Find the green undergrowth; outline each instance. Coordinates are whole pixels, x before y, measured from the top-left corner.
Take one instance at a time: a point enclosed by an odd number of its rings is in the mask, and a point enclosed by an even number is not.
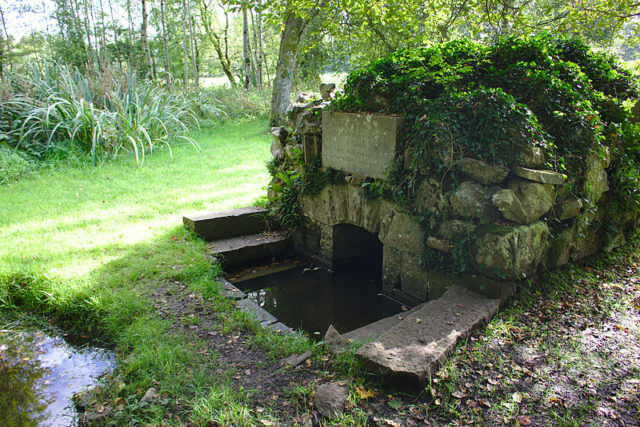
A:
[[[515,165],[525,151],[535,148],[543,150],[548,168],[579,177],[588,153],[603,157],[607,148],[612,154],[612,189],[621,203],[639,204],[636,188],[640,134],[633,111],[638,95],[638,82],[614,57],[593,51],[581,41],[542,34],[534,37],[510,37],[488,46],[464,40],[440,44],[433,47],[399,51],[351,73],[347,78],[343,95],[331,104],[330,109],[341,111],[398,114],[404,116],[405,138],[398,152],[402,162],[397,162],[387,173],[388,189],[384,195],[403,204],[412,198],[423,175],[456,177],[453,167],[463,156],[474,157],[495,164]],[[408,170],[395,166],[409,165]]]
[[[25,178],[0,185],[0,308],[5,318],[35,315],[43,321],[54,323],[72,335],[83,336],[115,349],[118,356],[118,369],[102,392],[104,400],[114,409],[113,419],[118,423],[173,423],[192,418],[201,426],[211,421],[206,413],[222,410],[215,401],[223,396],[231,407],[242,404],[242,396],[230,393],[229,376],[216,374],[216,355],[208,353],[202,342],[187,339],[171,322],[161,317],[154,305],[157,301],[156,292],[183,284],[191,293],[204,296],[204,303],[220,316],[220,331],[224,333],[241,329],[258,330],[254,321],[238,313],[229,301],[221,297],[216,277],[220,270],[206,257],[207,244],[182,227],[182,214],[222,210],[249,205],[261,195],[268,180],[265,164],[269,156],[270,139],[265,120],[252,120],[209,128],[190,133],[203,149],[198,152],[186,146],[175,148],[172,160],[168,151],[160,151],[138,166],[132,157],[124,157],[98,167],[82,162],[37,169]],[[162,398],[154,404],[139,404],[141,396],[151,385],[159,390]],[[255,341],[273,349],[282,348],[284,339],[258,335]],[[283,352],[299,350],[301,344],[293,340]]]

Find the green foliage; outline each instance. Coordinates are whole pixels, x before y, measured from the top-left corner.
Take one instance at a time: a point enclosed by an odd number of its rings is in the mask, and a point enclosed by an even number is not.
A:
[[[281,224],[290,228],[296,228],[301,224],[302,218],[300,211],[299,200],[300,195],[314,196],[320,193],[326,185],[340,185],[345,183],[345,176],[343,172],[331,168],[321,169],[321,159],[318,155],[308,164],[304,164],[301,152],[293,151],[294,157],[286,157],[282,160],[274,159],[267,164],[267,169],[272,177],[271,188],[273,194],[268,201],[271,211]]]
[[[25,154],[12,149],[4,145],[0,145],[0,184],[17,180],[31,171],[34,167],[33,161]]]
[[[50,157],[59,152],[78,150],[90,154],[94,162],[107,157],[115,157],[122,151],[134,152],[137,163],[142,162],[146,153],[152,153],[161,146],[171,147],[175,141],[182,140],[195,145],[194,141],[184,135],[187,130],[187,124],[196,122],[193,109],[194,100],[184,96],[173,94],[151,83],[139,81],[135,74],[126,75],[122,81],[106,76],[100,81],[97,77],[87,76],[68,66],[57,64],[47,64],[41,67],[32,66],[26,76],[11,74],[0,103],[0,133],[9,145],[21,149],[38,158]]]
[[[535,37],[509,37],[487,47],[467,41],[456,41],[425,48],[399,51],[350,74],[347,79],[343,96],[334,102],[330,108],[341,111],[369,111],[403,115],[407,137],[404,142],[410,168],[406,177],[395,177],[392,182],[404,182],[406,193],[410,194],[418,176],[426,172],[442,176],[462,157],[468,156],[484,160],[491,164],[514,165],[525,148],[532,146],[542,148],[549,167],[578,176],[588,152],[603,153],[606,145],[615,148],[614,156],[624,156],[626,164],[617,188],[629,195],[637,185],[636,160],[630,155],[637,143],[638,130],[626,124],[632,116],[628,103],[639,95],[637,81],[611,56],[593,52],[582,41],[543,34]]]

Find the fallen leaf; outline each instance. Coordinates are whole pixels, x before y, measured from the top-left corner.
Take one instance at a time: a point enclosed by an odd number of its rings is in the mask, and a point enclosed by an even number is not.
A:
[[[309,368],[312,366],[312,361],[309,359],[308,358],[305,362],[306,367]]]
[[[465,397],[466,397],[466,395],[460,391],[456,391],[450,394],[457,399],[461,399]]]
[[[522,394],[518,392],[512,394],[512,398],[515,403],[521,403],[522,401]]]
[[[487,399],[483,398],[479,399],[476,401],[481,405],[487,408],[491,408],[492,405],[491,404]]]
[[[363,386],[359,386],[356,388],[356,392],[359,398],[364,400],[370,398],[375,397],[375,392],[372,390],[366,390]]]
[[[268,420],[260,420],[260,423],[265,426],[274,426],[276,425],[275,422]]]

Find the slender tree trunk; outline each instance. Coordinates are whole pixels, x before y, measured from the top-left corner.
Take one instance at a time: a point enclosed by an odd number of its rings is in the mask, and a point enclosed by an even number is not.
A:
[[[109,0],[109,5],[111,18],[111,22],[114,35],[114,42],[116,49],[116,51],[115,49],[118,65],[120,70],[122,70],[122,64],[120,60],[120,56],[118,55],[117,54],[119,48],[118,31],[116,26],[116,22],[114,16],[112,0]]]
[[[245,89],[249,89],[251,74],[251,53],[248,24],[247,9],[243,6],[242,10],[243,16],[243,61],[244,69],[244,85]]]
[[[165,76],[167,87],[171,89],[169,57],[168,53],[166,33],[165,10],[165,0],[161,0],[160,4],[161,8],[161,16],[162,34],[163,42],[164,64]]]
[[[94,50],[92,44],[91,37],[90,22],[90,18],[88,4],[88,0],[84,0],[83,4],[84,12],[84,24],[87,42],[88,51],[90,56],[90,68],[94,68],[96,65],[94,54]]]
[[[263,78],[262,73],[263,56],[262,35],[262,9],[261,0],[258,0],[257,19],[257,58],[258,56],[257,65],[257,81],[258,89],[262,89]]]
[[[196,48],[195,43],[193,28],[193,21],[191,17],[191,4],[190,0],[186,0],[187,4],[189,31],[190,42],[191,58],[193,72],[194,78],[194,85],[195,89],[199,89],[199,76],[197,64]]]
[[[270,121],[271,126],[282,126],[285,122],[285,114],[289,105],[295,72],[297,60],[298,51],[301,40],[311,21],[310,19],[304,19],[290,12],[285,21],[285,26],[281,38],[275,76],[273,82],[273,88]]]
[[[187,92],[188,90],[188,66],[187,55],[188,50],[187,45],[187,25],[186,4],[186,0],[183,0],[183,56],[184,78],[184,91]]]
[[[250,10],[252,33],[253,39],[252,62],[252,72],[255,77],[255,85],[257,89],[261,89],[261,77],[258,72],[260,58],[258,55],[258,44],[257,35],[256,22],[253,10]]]
[[[221,66],[232,87],[236,87],[236,82],[231,69],[231,64],[228,55],[228,30],[229,26],[227,10],[223,8],[223,12],[225,17],[225,27],[221,36],[215,31],[212,25],[213,17],[210,11],[209,5],[207,1],[201,1],[197,3],[200,8],[201,23],[205,33],[209,40],[212,44],[217,55]]]
[[[133,62],[134,58],[133,32],[133,22],[131,6],[131,0],[127,0],[126,5],[128,17],[128,21],[129,29],[128,27],[129,38],[128,42],[129,46],[128,67],[130,72],[134,70]]]
[[[4,16],[4,10],[3,12],[1,5],[0,7],[0,18],[2,22],[3,29],[5,37],[6,47],[6,56],[5,54],[6,59],[2,62],[7,62],[11,70],[12,67],[11,54],[11,47],[10,42],[9,35],[7,31],[6,24]],[[4,71],[4,67],[1,71]]]
[[[146,0],[141,0],[142,14],[141,40],[145,57],[146,73],[146,77],[149,78],[149,77],[154,78],[150,51],[147,34],[148,20],[147,5]]]
[[[103,63],[101,59],[100,50],[100,38],[98,34],[98,28],[97,21],[95,17],[95,6],[92,0],[90,6],[89,12],[90,11],[91,24],[95,46],[95,59],[97,66],[99,70],[103,69]]]
[[[107,51],[106,30],[104,18],[105,15],[104,10],[103,0],[99,0],[100,12],[101,32],[102,42],[103,66],[106,68],[109,62],[107,55]]]

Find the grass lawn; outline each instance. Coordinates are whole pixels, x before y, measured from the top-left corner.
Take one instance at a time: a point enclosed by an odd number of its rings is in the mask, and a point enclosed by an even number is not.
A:
[[[139,412],[144,420],[159,420],[168,416],[162,408],[134,408],[142,392],[153,385],[177,400],[187,419],[194,404],[188,401],[218,381],[210,369],[216,359],[206,360],[197,343],[171,332],[173,325],[159,316],[152,306],[153,292],[169,283],[185,283],[191,291],[215,297],[217,270],[205,256],[205,244],[182,227],[182,214],[195,211],[216,211],[249,205],[264,195],[268,177],[266,162],[270,157],[270,137],[265,120],[254,120],[193,132],[192,137],[200,143],[201,152],[186,144],[174,149],[172,160],[166,150],[147,157],[140,168],[132,158],[121,158],[98,167],[74,166],[41,172],[15,183],[0,186],[0,304],[5,320],[21,313],[32,313],[52,321],[66,330],[116,345],[121,364],[116,385],[122,419],[128,422]],[[228,303],[221,299],[213,301],[217,310],[230,310]]]

